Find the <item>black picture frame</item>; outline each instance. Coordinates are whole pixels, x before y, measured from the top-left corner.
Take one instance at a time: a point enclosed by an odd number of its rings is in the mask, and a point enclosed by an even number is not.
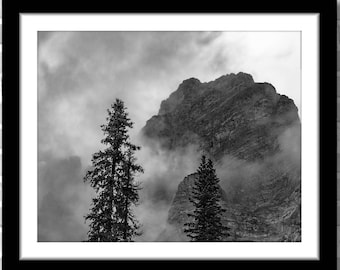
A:
[[[109,264],[126,263],[193,263],[198,262],[189,260],[179,261],[103,261],[57,260],[19,260],[19,240],[20,236],[19,227],[19,214],[20,198],[19,193],[20,161],[20,120],[19,116],[20,108],[20,77],[19,30],[20,32],[19,15],[23,13],[111,13],[134,12],[170,13],[174,12],[205,13],[261,13],[265,14],[272,13],[320,13],[320,26],[319,53],[320,89],[319,94],[320,100],[319,107],[320,111],[319,120],[319,155],[320,174],[319,178],[320,194],[320,260],[314,261],[305,260],[291,261],[283,260],[263,261],[243,261],[239,260],[213,261],[201,261],[197,263],[222,263],[229,269],[237,269],[241,267],[258,267],[262,269],[271,269],[280,265],[292,269],[336,269],[336,197],[336,104],[336,1],[285,1],[279,4],[274,2],[264,1],[243,1],[231,4],[216,2],[190,4],[186,6],[182,3],[176,5],[173,1],[171,7],[164,7],[146,3],[120,5],[118,8],[117,3],[108,4],[104,1],[92,3],[83,2],[72,6],[70,1],[45,2],[29,1],[18,3],[7,0],[3,0],[3,141],[3,260],[3,269],[25,269],[29,267],[38,267],[45,268],[54,263],[57,267],[80,268],[89,265],[98,264],[102,267],[113,267]]]

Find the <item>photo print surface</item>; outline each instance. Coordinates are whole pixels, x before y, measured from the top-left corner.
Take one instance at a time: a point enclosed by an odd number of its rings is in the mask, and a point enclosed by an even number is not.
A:
[[[155,31],[38,31],[38,242],[81,242],[85,241],[108,242],[124,241],[153,242],[221,241],[226,242],[301,242],[301,31],[256,32]]]

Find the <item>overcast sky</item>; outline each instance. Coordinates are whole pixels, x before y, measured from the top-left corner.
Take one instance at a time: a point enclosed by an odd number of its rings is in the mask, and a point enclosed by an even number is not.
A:
[[[151,116],[157,114],[161,101],[167,98],[183,80],[192,77],[198,78],[202,82],[211,81],[225,74],[243,72],[251,74],[256,82],[269,82],[275,87],[278,93],[287,95],[294,100],[300,110],[300,32],[39,32],[38,45],[39,147],[39,240],[72,241],[81,240],[86,229],[82,216],[88,208],[88,195],[91,191],[84,187],[82,180],[85,169],[90,165],[91,155],[99,149],[102,136],[100,125],[105,123],[106,110],[116,98],[122,98],[135,125],[131,134],[133,140]]]

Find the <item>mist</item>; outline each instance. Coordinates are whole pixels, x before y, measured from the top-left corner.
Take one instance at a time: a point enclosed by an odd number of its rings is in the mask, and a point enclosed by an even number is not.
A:
[[[89,211],[91,200],[95,195],[88,183],[84,183],[83,180],[87,167],[82,164],[80,157],[75,156],[66,159],[46,158],[47,162],[39,164],[39,176],[41,183],[39,187],[39,241],[84,241],[89,228],[83,216]],[[186,176],[197,171],[202,153],[196,145],[192,145],[174,150],[167,150],[161,147],[155,140],[152,145],[146,143],[140,134],[133,142],[141,146],[141,150],[136,152],[137,161],[144,169],[144,173],[137,174],[135,180],[141,184],[139,204],[133,210],[136,217],[142,226],[141,229],[142,235],[137,237],[134,241],[155,241],[165,228],[169,228],[167,221],[169,210],[179,184]],[[288,167],[298,169],[300,168],[300,124],[296,123],[288,127],[278,136],[279,150],[276,154],[262,161],[251,162],[239,159],[226,154],[222,159],[215,163],[216,174],[220,180],[220,185],[228,196],[235,195],[236,189],[241,190],[251,187],[256,176],[265,171]]]
[[[157,114],[161,101],[167,98],[183,80],[194,77],[203,82],[210,81],[228,73],[246,72],[252,74],[256,82],[268,81],[274,85],[278,93],[285,94],[294,100],[300,109],[300,37],[298,32],[290,33],[270,32],[266,33],[226,32],[39,32],[38,37],[38,232],[38,241],[85,241],[88,226],[83,217],[88,213],[94,193],[92,189],[83,180],[86,171],[91,165],[92,154],[103,148],[100,142],[103,136],[99,125],[105,124],[106,110],[116,98],[122,99],[134,124],[130,134],[132,142],[143,147],[137,154],[138,161],[146,172],[135,179],[141,182],[140,203],[135,210],[135,214],[143,225],[143,234],[137,241],[152,241],[166,224],[167,213],[179,182],[187,175],[196,171],[200,157],[194,146],[170,152],[163,150],[158,146],[148,147],[141,139],[139,133],[148,119]],[[245,164],[230,157],[225,157],[223,166],[216,168],[222,184],[237,175],[239,168],[252,175],[258,164]],[[287,155],[295,151],[297,163],[299,152],[290,143],[296,132],[291,129],[280,140]]]
[[[301,173],[301,126],[299,122],[294,122],[283,130],[283,132],[277,136],[278,149],[274,154],[269,156],[262,160],[252,161],[241,160],[233,156],[226,155],[215,164],[216,171],[217,175],[220,180],[220,185],[229,197],[228,199],[233,200],[233,198],[240,199],[241,193],[247,194],[247,190],[251,189],[261,182],[271,180],[271,173],[288,172],[292,181],[300,181]]]
[[[137,155],[138,160],[144,169],[144,174],[140,175],[137,180],[141,182],[142,189],[140,192],[140,205],[135,210],[136,217],[143,225],[142,229],[143,233],[136,241],[154,241],[165,228],[167,225],[168,212],[179,183],[189,174],[196,171],[198,167],[200,159],[198,148],[194,145],[170,151],[161,148],[159,144],[155,142],[152,147],[144,145]]]
[[[38,241],[60,241],[65,242],[86,240],[88,228],[83,217],[88,210],[90,205],[90,198],[94,196],[93,190],[88,186],[83,184],[84,169],[78,156],[73,156],[65,159],[51,158],[48,161],[39,163],[39,177],[40,183],[38,187]]]

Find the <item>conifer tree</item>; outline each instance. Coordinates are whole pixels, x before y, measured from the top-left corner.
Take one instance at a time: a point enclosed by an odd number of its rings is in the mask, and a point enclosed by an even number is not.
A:
[[[135,151],[141,148],[132,144],[129,140],[128,129],[133,127],[133,122],[129,119],[123,100],[117,99],[108,111],[107,123],[101,126],[105,138],[101,141],[107,148],[94,154],[92,160],[92,169],[88,171],[85,176],[84,181],[89,183],[95,190],[97,196],[93,198],[90,213],[85,216],[85,220],[90,220],[90,229],[88,233],[88,241],[103,242],[128,241],[132,241],[133,237],[140,234],[138,222],[132,212],[132,206],[137,205],[139,197],[138,194],[139,184],[134,181],[135,174],[139,172],[143,172],[143,168],[137,164],[134,155]]]
[[[189,213],[188,215],[191,221],[185,224],[186,227],[184,231],[191,240],[192,241],[223,241],[224,238],[229,235],[227,227],[222,224],[221,217],[225,210],[220,206],[221,194],[219,184],[219,180],[216,175],[216,173],[211,160],[206,161],[206,157],[202,155],[201,162],[197,171],[197,177],[193,188],[192,195],[189,199],[194,204],[194,209],[193,213]]]
[[[141,235],[137,230],[141,227],[133,214],[131,207],[138,204],[139,196],[138,192],[140,189],[140,185],[134,181],[135,174],[139,172],[143,172],[143,169],[140,165],[136,164],[136,158],[134,157],[134,153],[136,150],[140,150],[140,147],[128,143],[125,157],[122,166],[122,174],[121,191],[122,199],[117,201],[116,203],[119,207],[116,208],[122,210],[120,214],[123,221],[122,226],[123,237],[123,241],[131,241],[134,235]]]

